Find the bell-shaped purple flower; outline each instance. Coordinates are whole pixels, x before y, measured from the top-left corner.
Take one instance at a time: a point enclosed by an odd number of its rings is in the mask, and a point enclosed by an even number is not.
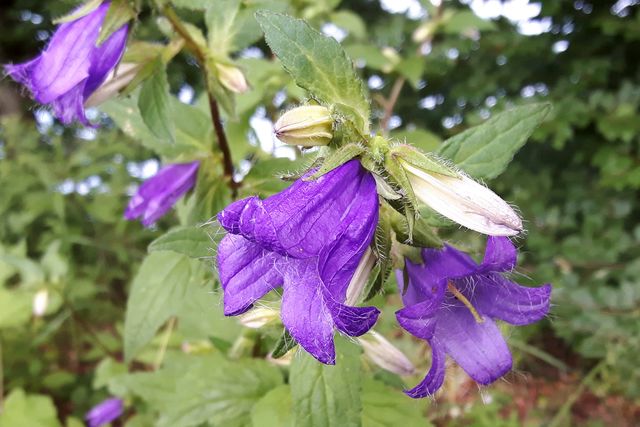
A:
[[[347,288],[361,258],[371,242],[378,219],[378,199],[374,178],[355,159],[312,181],[299,180],[287,189],[264,200],[253,197],[234,202],[218,215],[219,223],[230,233],[220,242],[217,258],[220,278],[224,292],[224,313],[229,316],[238,315],[250,309],[254,302],[273,289],[283,286],[281,318],[290,333],[302,347],[320,361],[329,364],[335,363],[334,328],[350,336],[360,336],[373,326],[380,312],[374,307],[353,307],[344,304]]]
[[[124,409],[123,401],[118,398],[109,398],[95,406],[86,414],[85,418],[89,427],[99,427],[107,424],[121,416]]]
[[[525,325],[541,320],[549,311],[551,288],[549,284],[534,288],[520,286],[506,278],[503,273],[511,271],[516,266],[517,250],[507,237],[489,237],[483,262],[478,266],[470,256],[447,245],[442,250],[424,249],[422,253],[424,264],[418,265],[405,261],[410,283],[403,297],[405,307],[397,312],[396,316],[401,326],[415,336],[428,341],[432,350],[432,365],[424,380],[414,388],[404,392],[412,397],[419,398],[434,394],[442,386],[445,376],[445,361],[447,353],[479,384],[488,385],[505,374],[512,368],[512,355],[494,320],[498,319],[514,325]],[[397,277],[400,290],[404,289],[402,273],[398,272]]]
[[[104,2],[90,13],[74,21],[61,24],[54,34],[47,48],[37,57],[25,63],[5,65],[6,71],[12,78],[27,87],[37,102],[52,106],[55,116],[64,123],[68,124],[77,120],[88,126],[83,103],[101,84],[120,59],[125,49],[128,28],[126,24],[116,31],[98,47],[96,44],[102,24],[111,2]]]
[[[144,226],[149,226],[155,222],[167,212],[177,201],[182,195],[190,190],[195,184],[199,167],[199,161],[194,161],[189,163],[171,164],[164,167],[155,175],[144,182],[138,189],[131,199],[124,214],[125,218],[129,220],[140,218]]]

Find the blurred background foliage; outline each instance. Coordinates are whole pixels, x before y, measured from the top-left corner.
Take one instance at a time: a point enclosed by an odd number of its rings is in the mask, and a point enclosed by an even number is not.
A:
[[[554,283],[553,309],[547,322],[509,332],[518,370],[505,381],[481,391],[455,366],[436,405],[429,401],[410,402],[398,393],[396,422],[406,415],[405,425],[425,425],[410,416],[416,412],[436,425],[514,426],[523,425],[636,425],[640,415],[640,282],[640,55],[640,9],[636,0],[450,1],[438,2],[261,0],[244,2],[248,11],[267,8],[289,12],[342,41],[371,90],[375,118],[389,134],[427,149],[513,105],[549,100],[555,109],[502,176],[490,183],[497,192],[520,208],[529,233],[517,241],[522,250],[520,271],[522,283]],[[92,116],[103,125],[99,128],[63,128],[45,110],[29,101],[8,78],[0,81],[0,381],[5,407],[0,426],[34,425],[10,417],[17,406],[31,404],[41,416],[40,426],[78,425],[83,413],[106,396],[128,390],[134,410],[118,423],[129,426],[154,425],[152,414],[168,402],[145,391],[167,382],[185,381],[185,390],[207,371],[211,381],[222,381],[216,373],[226,362],[205,354],[186,381],[180,368],[183,355],[232,348],[240,331],[237,320],[223,318],[213,288],[212,263],[184,260],[194,290],[178,313],[177,333],[157,337],[133,364],[133,371],[152,370],[158,349],[167,346],[167,366],[160,377],[126,376],[122,356],[122,328],[129,285],[147,251],[148,244],[175,224],[202,224],[229,201],[214,174],[199,178],[195,194],[150,230],[122,219],[122,212],[137,183],[158,170],[157,146],[138,143],[146,130],[125,99],[108,103]],[[280,110],[305,99],[278,64],[273,62],[254,22],[242,29],[245,43],[236,56],[254,90],[238,97],[237,118],[226,123],[237,171],[245,177],[241,193],[268,195],[285,186],[270,179],[276,173],[300,168],[284,158],[300,159],[300,153],[274,142],[269,131]],[[73,1],[8,0],[0,6],[0,63],[20,62],[36,55],[52,32],[51,20],[73,7]],[[175,122],[183,140],[206,144],[212,137],[200,74],[192,58],[183,53],[172,62],[168,73],[176,107]],[[397,296],[389,296],[380,329],[424,371],[428,366],[425,346],[400,334],[391,314],[398,306]],[[365,385],[365,425],[391,425],[375,412],[377,395],[402,386],[402,380],[371,365],[376,383]],[[262,399],[262,405],[208,420],[213,425],[285,425]],[[283,382],[277,367],[255,359],[242,372],[260,377],[254,395],[262,383],[268,390]],[[144,9],[134,31],[136,39],[161,40],[152,11]],[[485,239],[454,232],[449,239],[479,254]],[[191,0],[174,1],[181,15],[202,26],[188,6]],[[279,335],[276,328],[257,351],[264,356]],[[176,412],[192,398],[187,394],[170,398]],[[264,396],[275,404],[288,405],[278,398],[279,385]],[[215,157],[207,160],[212,171],[220,166]],[[45,300],[43,313],[34,306]],[[225,377],[232,385],[244,380]],[[419,376],[405,380],[413,385]]]

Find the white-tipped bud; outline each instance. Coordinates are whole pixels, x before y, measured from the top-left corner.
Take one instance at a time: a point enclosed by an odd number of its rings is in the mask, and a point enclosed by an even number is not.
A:
[[[132,81],[142,66],[141,64],[127,63],[121,63],[111,72],[99,88],[91,94],[89,98],[85,102],[85,107],[93,107],[99,105],[115,96]]]
[[[237,93],[243,93],[247,91],[249,87],[244,74],[238,67],[224,64],[216,63],[216,67],[218,74],[218,78],[223,86],[232,92]]]
[[[286,144],[295,145],[306,147],[328,145],[331,141],[333,137],[333,118],[329,109],[322,106],[301,106],[288,111],[282,115],[274,125],[274,131],[278,139]]]
[[[280,314],[278,310],[266,307],[256,307],[239,316],[239,321],[243,326],[254,329],[258,329],[279,320]]]
[[[456,176],[448,176],[433,172],[424,171],[402,160],[402,166],[405,170],[416,197],[421,201],[442,215],[469,229],[485,234],[495,236],[511,236],[523,231],[522,220],[513,208],[491,190],[463,174]]]
[[[404,376],[414,374],[415,368],[411,362],[404,354],[381,335],[372,330],[357,339],[364,351],[365,356],[369,358],[374,363],[383,369]]]
[[[37,291],[33,298],[32,309],[33,315],[36,317],[40,317],[44,316],[48,307],[49,299],[49,293],[47,289],[42,289]]]
[[[358,303],[362,295],[362,293],[368,281],[371,272],[374,266],[376,258],[371,248],[367,248],[359,263],[353,276],[347,288],[345,304],[352,306]]]

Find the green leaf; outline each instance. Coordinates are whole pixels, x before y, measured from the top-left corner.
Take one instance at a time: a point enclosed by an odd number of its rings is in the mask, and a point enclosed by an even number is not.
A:
[[[26,292],[20,289],[13,289],[11,290],[0,288],[0,329],[19,326],[27,323],[31,317],[32,311],[33,292]]]
[[[403,426],[407,427],[416,426],[427,427],[431,426],[426,417],[422,412],[426,407],[421,401],[408,398],[398,390],[387,386],[383,383],[372,379],[366,379],[364,383],[362,398],[362,404],[363,408],[362,417],[362,427],[390,427]]]
[[[480,31],[495,30],[496,26],[494,22],[480,18],[472,10],[463,10],[461,11],[457,11],[446,20],[443,27],[444,32],[450,34],[464,34],[470,31]]]
[[[287,329],[285,328],[277,343],[272,351],[271,356],[275,359],[282,358],[285,354],[298,345],[297,341],[293,338]]]
[[[171,110],[169,88],[164,64],[159,57],[154,62],[153,71],[149,78],[143,82],[139,95],[138,106],[142,119],[152,134],[164,141],[175,143],[175,130],[173,124]]]
[[[67,14],[53,20],[52,23],[57,25],[77,20],[89,14],[99,7],[103,2],[105,0],[89,0],[78,8]]]
[[[361,368],[359,354],[359,348],[341,338],[336,338],[336,350],[337,356],[335,365],[324,365],[305,352],[296,357],[291,365],[290,378],[295,425],[310,427],[348,427],[361,425]]]
[[[214,254],[213,250],[215,246],[215,240],[201,227],[179,227],[171,230],[158,238],[151,243],[148,248],[150,252],[161,251],[171,251],[183,254],[193,258],[201,258],[210,257]]]
[[[369,124],[370,108],[365,86],[354,70],[353,64],[337,41],[331,37],[327,37],[312,28],[304,21],[280,14],[266,11],[261,11],[256,14],[256,18],[264,31],[267,43],[299,86],[307,90],[321,102],[331,106],[348,120],[352,122],[362,135],[369,135]]]
[[[290,387],[287,385],[282,385],[271,390],[255,404],[251,412],[251,417],[252,427],[294,427],[293,417],[291,411],[292,405]]]
[[[115,32],[121,28],[125,24],[129,21],[136,18],[137,15],[135,11],[130,5],[128,0],[112,0],[101,26],[100,33],[96,43],[97,45],[101,45],[105,41]]]
[[[425,152],[436,151],[442,142],[441,138],[437,135],[429,131],[418,128],[410,130],[404,129],[397,131],[392,131],[391,134],[393,140],[398,140],[401,142],[405,142]]]
[[[168,359],[166,368],[154,373],[141,373],[130,375],[127,384],[133,393],[141,397],[160,413],[157,427],[190,427],[205,424],[233,427],[249,426],[252,408],[267,392],[282,384],[282,376],[277,368],[260,359],[230,361],[218,354],[204,356],[182,355]]]
[[[62,427],[57,417],[57,412],[52,399],[48,396],[32,394],[28,395],[21,389],[15,389],[8,396],[0,413],[0,427]]]
[[[188,283],[191,277],[192,261],[188,257],[174,252],[163,251],[150,253],[143,262],[132,284],[125,317],[124,338],[124,351],[126,360],[130,361],[141,348],[152,338],[163,323],[177,312],[184,299]]]
[[[361,17],[357,14],[348,10],[341,10],[331,14],[330,19],[332,23],[341,28],[348,31],[350,35],[357,39],[365,39],[367,34],[366,25]]]
[[[205,17],[208,33],[208,44],[209,50],[219,56],[226,57],[233,48],[237,28],[236,21],[240,6],[240,0],[219,0],[210,4],[206,11]]]
[[[488,120],[483,124],[467,130],[447,140],[440,148],[439,154],[451,160],[475,179],[491,179],[496,177],[504,171],[517,152],[526,142],[528,138],[538,125],[542,123],[551,109],[551,105],[547,103],[541,103],[521,106],[498,114]]]

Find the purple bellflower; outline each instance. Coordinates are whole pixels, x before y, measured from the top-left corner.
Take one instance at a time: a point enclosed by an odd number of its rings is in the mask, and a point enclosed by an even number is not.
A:
[[[432,350],[432,362],[430,370],[422,382],[404,393],[414,398],[419,398],[434,394],[442,386],[445,376],[445,361],[447,353],[479,384],[488,385],[505,374],[512,368],[512,355],[493,318],[515,325],[525,325],[541,320],[549,311],[551,286],[547,284],[536,288],[523,287],[507,279],[502,273],[512,271],[516,264],[517,250],[507,237],[489,237],[483,261],[479,266],[470,256],[447,245],[441,250],[423,248],[422,255],[425,264],[419,265],[406,261],[409,283],[403,298],[405,307],[397,312],[396,316],[401,326],[415,336],[428,341]],[[398,274],[398,282],[401,292],[403,288],[402,274]]]
[[[123,216],[128,220],[133,220],[137,218],[141,218],[142,224],[147,227],[154,223],[168,211],[184,193],[188,192],[195,184],[199,167],[199,160],[194,162],[177,164],[170,164],[164,167],[155,175],[144,182],[138,189],[130,201]]]
[[[99,427],[107,424],[121,416],[124,409],[122,400],[118,398],[109,398],[95,406],[86,414],[85,418],[89,427]]]
[[[347,288],[360,260],[371,242],[378,219],[378,198],[374,178],[355,159],[312,181],[300,179],[287,189],[264,200],[253,197],[234,202],[218,215],[219,222],[228,232],[219,245],[217,259],[220,278],[224,292],[224,313],[228,316],[240,315],[250,309],[254,302],[273,289],[283,286],[281,318],[290,333],[303,348],[322,363],[335,364],[334,328],[349,336],[360,336],[371,328],[376,322],[379,312],[375,307],[353,307],[344,304]]]
[[[52,106],[55,116],[66,125],[76,120],[86,125],[90,124],[85,115],[84,104],[86,99],[96,90],[119,61],[125,49],[128,28],[126,24],[112,34],[100,46],[96,46],[101,27],[111,2],[104,2],[90,13],[74,21],[61,24],[54,34],[48,46],[38,57],[21,64],[10,64],[5,66],[7,72],[13,79],[27,87],[36,101],[42,104],[48,104]]]

